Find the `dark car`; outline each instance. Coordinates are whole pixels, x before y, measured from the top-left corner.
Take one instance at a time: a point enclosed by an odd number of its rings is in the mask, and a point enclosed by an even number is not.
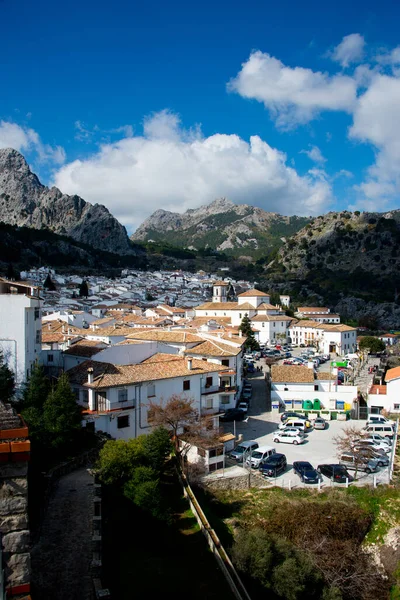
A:
[[[318,483],[319,479],[319,475],[316,469],[309,462],[305,461],[295,461],[293,464],[293,469],[295,473],[299,476],[302,482],[311,484]]]
[[[323,475],[324,475],[334,482],[341,483],[345,483],[347,477],[348,481],[353,481],[353,477],[350,475],[345,467],[339,464],[323,464],[317,466],[317,471]]]
[[[276,453],[270,456],[262,462],[261,462],[259,466],[259,470],[263,476],[268,477],[275,477],[281,473],[285,471],[287,464],[286,456],[284,454]]]
[[[219,417],[220,421],[224,422],[233,421],[239,421],[244,419],[246,415],[244,411],[234,408],[236,409],[229,409],[223,414]]]
[[[289,418],[299,418],[303,419],[306,417],[296,412],[291,411],[287,411],[281,414],[281,422],[283,422],[287,420]]]

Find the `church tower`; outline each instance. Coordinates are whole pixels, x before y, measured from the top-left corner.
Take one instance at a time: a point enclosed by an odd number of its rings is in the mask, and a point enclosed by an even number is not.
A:
[[[227,302],[227,293],[229,285],[229,283],[225,281],[215,281],[213,285],[213,299],[212,301],[216,303],[220,303]]]

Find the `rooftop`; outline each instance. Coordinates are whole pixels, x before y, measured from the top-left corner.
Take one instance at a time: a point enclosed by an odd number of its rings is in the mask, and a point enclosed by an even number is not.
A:
[[[314,374],[313,370],[303,366],[282,365],[282,366],[273,365],[271,371],[271,375],[272,383],[314,383]]]
[[[385,377],[385,381],[388,382],[398,378],[400,378],[400,366],[387,370]]]
[[[238,295],[238,297],[252,297],[261,296],[265,297],[266,296],[270,296],[270,294],[266,292],[262,292],[256,289],[251,289]]]

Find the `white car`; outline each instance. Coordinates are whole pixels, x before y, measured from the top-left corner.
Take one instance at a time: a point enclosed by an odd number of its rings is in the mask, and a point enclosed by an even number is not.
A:
[[[283,430],[286,433],[290,434],[292,436],[297,436],[304,437],[305,435],[303,431],[296,427],[290,427],[290,426],[282,429],[278,432],[278,436]]]
[[[274,435],[274,440],[273,438],[274,443],[290,443],[296,445],[302,444],[305,440],[304,438],[299,435],[294,435],[290,432],[283,431]]]
[[[368,447],[368,446],[374,449],[375,450],[382,450],[386,453],[389,453],[391,450],[391,446],[383,442],[378,441],[370,439],[371,438],[362,438],[354,441],[354,445],[362,445]]]
[[[237,405],[238,410],[240,410],[247,414],[248,410],[248,404],[245,402],[240,402],[238,406]]]
[[[391,447],[392,445],[392,440],[389,439],[389,438],[381,436],[380,434],[374,434],[372,433],[365,437],[366,440],[371,440],[384,443]]]

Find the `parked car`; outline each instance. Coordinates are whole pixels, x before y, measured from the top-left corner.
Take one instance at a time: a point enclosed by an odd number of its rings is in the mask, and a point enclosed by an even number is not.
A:
[[[324,430],[326,427],[326,423],[325,419],[321,417],[317,417],[314,421],[314,429],[319,430]]]
[[[309,462],[305,461],[293,461],[293,467],[294,473],[298,475],[303,483],[308,483],[313,484],[318,483],[319,479],[319,475],[316,469]]]
[[[369,458],[363,456],[358,453],[346,453],[341,456],[339,460],[339,464],[353,470],[364,471],[368,474],[378,471],[378,460]]]
[[[354,441],[352,444],[353,447],[368,447],[372,448],[378,452],[382,454],[390,453],[391,449],[388,445],[385,444],[380,442],[376,442],[372,440],[368,440],[364,438],[360,438],[360,439]]]
[[[296,412],[292,411],[286,411],[282,413],[281,418],[281,422],[283,422],[287,420],[287,419],[291,417],[303,419],[305,418],[304,415],[302,415]]]
[[[392,440],[386,437],[384,437],[379,434],[378,434],[370,433],[372,434],[367,434],[367,438],[366,436],[365,440],[372,440],[385,443],[387,445],[388,445],[390,449],[392,445]],[[365,438],[360,438],[363,439]]]
[[[295,427],[291,427],[289,426],[283,430],[286,434],[287,432],[291,433],[293,435],[299,435],[299,436],[304,438],[306,434],[299,429]],[[279,433],[279,432],[280,431],[276,432]]]
[[[367,420],[367,425],[374,424],[386,423],[390,424],[394,424],[394,422],[388,419],[382,415],[369,415],[368,422]]]
[[[394,429],[390,424],[386,423],[385,424],[381,423],[376,423],[378,424],[374,424],[368,425],[362,430],[368,433],[373,433],[373,434],[377,433],[385,437],[387,437],[391,439],[394,437]]]
[[[251,353],[245,353],[244,355],[244,359],[246,360],[250,360],[250,361],[254,360],[253,354]]]
[[[247,455],[251,454],[251,452],[259,447],[258,442],[251,440],[249,441],[245,441],[240,443],[234,450],[230,452],[230,457],[239,462],[243,461]]]
[[[258,468],[261,462],[262,461],[270,457],[277,452],[274,447],[268,446],[261,446],[252,452],[250,456],[246,460],[246,464],[250,465],[253,468]]]
[[[367,459],[371,458],[376,460],[378,464],[378,467],[385,467],[389,465],[389,460],[388,456],[379,452],[375,450],[371,447],[361,447],[363,446],[354,448],[354,452],[362,456]]]
[[[237,409],[243,411],[246,415],[247,413],[249,408],[247,402],[239,402],[238,406],[237,404]]]
[[[311,425],[310,421],[307,420],[303,418],[304,419],[294,418],[290,418],[285,421],[285,422],[280,424],[279,427],[280,430],[283,430],[289,427],[292,427],[297,428],[304,433],[307,431],[307,430]]]
[[[331,481],[339,483],[345,483],[347,478],[348,481],[353,481],[353,477],[349,474],[344,465],[336,464],[322,464],[317,466],[317,471],[331,480]]]
[[[219,420],[223,422],[234,421],[239,421],[244,419],[245,418],[245,414],[243,411],[236,408],[231,408],[233,409],[229,409],[223,414],[219,417]]]
[[[259,468],[260,471],[264,477],[275,477],[286,470],[287,464],[286,456],[283,454],[275,453],[260,463]]]
[[[304,442],[305,440],[304,436],[297,435],[293,435],[293,434],[292,430],[291,432],[282,431],[274,435],[274,440],[273,438],[274,443],[290,443],[296,445],[298,445]]]

